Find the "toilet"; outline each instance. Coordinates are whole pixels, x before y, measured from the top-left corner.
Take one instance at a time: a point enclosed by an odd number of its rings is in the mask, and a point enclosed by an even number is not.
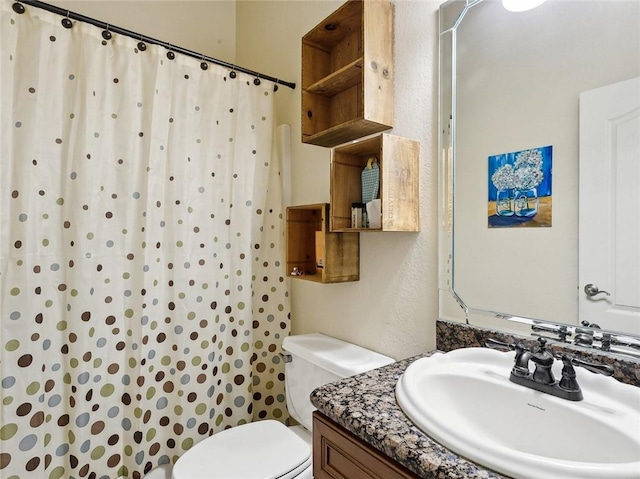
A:
[[[317,333],[285,337],[283,341],[285,368],[285,384],[287,407],[290,414],[300,425],[288,427],[275,420],[266,420],[249,423],[219,432],[200,442],[180,457],[173,468],[172,479],[312,479],[312,414],[315,409],[310,401],[310,393],[318,387],[334,381],[392,363],[393,359],[355,345]]]

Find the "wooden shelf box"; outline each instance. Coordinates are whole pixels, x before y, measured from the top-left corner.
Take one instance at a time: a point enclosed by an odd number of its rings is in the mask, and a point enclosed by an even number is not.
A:
[[[384,133],[333,148],[331,156],[330,201],[330,228],[331,232],[374,231],[419,231],[419,166],[420,142]],[[368,228],[356,229],[351,228],[351,204],[362,201],[361,174],[371,156],[375,156],[378,160],[380,172],[380,182],[379,197],[381,201],[381,229]]]
[[[287,208],[286,225],[286,270],[289,277],[323,283],[332,283],[354,281],[359,281],[359,236],[358,232],[340,233],[333,233],[329,231],[329,204],[315,204],[313,205],[293,206]],[[292,274],[295,268],[303,275]],[[319,263],[323,266],[318,267]]]
[[[389,129],[393,127],[393,5],[390,0],[349,0],[302,38],[302,142],[329,147]]]

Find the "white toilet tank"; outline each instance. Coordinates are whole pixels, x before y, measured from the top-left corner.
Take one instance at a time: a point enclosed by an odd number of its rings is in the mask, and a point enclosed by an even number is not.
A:
[[[287,405],[290,415],[311,432],[312,426],[312,414],[315,409],[310,401],[310,395],[313,390],[325,384],[350,376],[393,363],[393,359],[370,350],[318,333],[314,333],[286,337],[283,341],[283,349],[291,356],[286,358],[285,371],[285,384]]]

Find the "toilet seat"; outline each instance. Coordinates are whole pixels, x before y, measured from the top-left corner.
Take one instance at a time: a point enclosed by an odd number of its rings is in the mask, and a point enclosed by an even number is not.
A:
[[[287,479],[296,477],[311,465],[311,449],[308,444],[280,422],[273,420],[264,420],[235,427],[213,435],[197,444],[179,458],[174,467],[172,479]]]

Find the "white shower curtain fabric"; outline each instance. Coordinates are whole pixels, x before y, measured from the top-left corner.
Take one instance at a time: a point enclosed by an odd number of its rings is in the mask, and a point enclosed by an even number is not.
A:
[[[199,60],[179,55],[169,61],[164,48],[152,45],[140,52],[135,39],[117,35],[104,41],[98,28],[78,22],[66,30],[57,15],[29,6],[21,16],[12,11],[10,2],[2,2],[0,30],[1,151],[0,188],[0,477],[10,479],[139,478],[158,464],[171,463],[201,439],[226,428],[265,417],[286,420],[281,341],[289,332],[289,308],[284,271],[282,195],[274,127],[273,85],[266,81],[257,87],[246,74],[231,79],[227,70],[214,64],[202,71]]]

